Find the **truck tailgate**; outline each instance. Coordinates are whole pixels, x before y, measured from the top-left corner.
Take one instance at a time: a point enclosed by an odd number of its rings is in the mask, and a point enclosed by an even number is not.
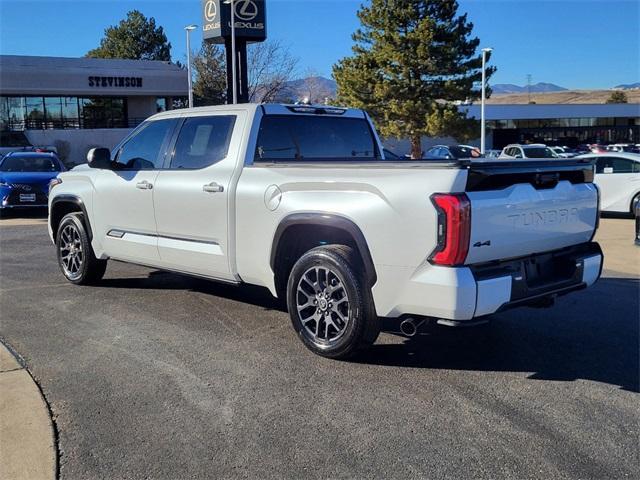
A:
[[[518,257],[554,250],[590,241],[597,226],[598,218],[598,190],[592,182],[593,170],[591,163],[576,161],[543,160],[535,162],[526,161],[503,164],[486,164],[470,167],[467,193],[471,206],[471,226],[469,250],[465,264],[472,264]]]

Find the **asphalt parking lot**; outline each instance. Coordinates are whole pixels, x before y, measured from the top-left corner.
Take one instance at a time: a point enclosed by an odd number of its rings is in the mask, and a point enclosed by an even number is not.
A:
[[[599,234],[607,259],[604,276],[594,288],[561,298],[553,310],[519,309],[496,315],[488,326],[464,330],[433,328],[413,341],[384,333],[368,354],[351,363],[327,360],[310,354],[294,336],[287,316],[265,290],[229,287],[112,261],[100,287],[77,287],[63,281],[42,219],[0,219],[0,337],[22,355],[51,406],[58,433],[61,479],[169,478],[637,478],[640,467],[638,448],[639,400],[638,330],[640,250],[632,245],[633,220],[604,219]]]

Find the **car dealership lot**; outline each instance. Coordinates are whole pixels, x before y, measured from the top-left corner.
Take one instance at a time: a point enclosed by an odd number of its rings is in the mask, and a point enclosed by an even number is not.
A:
[[[61,478],[385,477],[598,478],[634,477],[640,467],[637,451],[638,399],[638,301],[640,248],[633,247],[633,220],[604,218],[598,237],[606,254],[604,277],[594,288],[563,298],[550,310],[520,309],[498,314],[489,326],[465,330],[434,328],[414,341],[383,333],[373,349],[354,363],[331,361],[311,354],[295,337],[288,317],[265,290],[229,287],[112,261],[100,287],[76,287],[63,281],[43,223],[38,219],[0,219],[0,336],[23,356],[51,406],[58,431]]]

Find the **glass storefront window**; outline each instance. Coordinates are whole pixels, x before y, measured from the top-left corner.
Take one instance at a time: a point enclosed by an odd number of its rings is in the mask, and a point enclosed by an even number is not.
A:
[[[81,128],[128,128],[127,111],[127,102],[125,98],[100,97],[88,98],[47,96],[43,97],[24,97],[0,96],[0,129],[5,130]]]
[[[25,97],[7,97],[8,116],[10,124],[10,129],[21,129],[25,127]]]
[[[44,97],[25,97],[25,120],[27,124],[27,128],[43,128],[44,118],[45,118],[44,101]]]
[[[84,98],[80,99],[80,112],[83,128],[127,128],[126,101],[122,98],[95,97],[93,98]]]
[[[163,112],[167,110],[167,99],[163,97],[158,97],[156,100],[156,112]]]
[[[109,107],[109,113],[111,122],[111,126],[114,128],[122,127],[126,123],[125,110],[125,104],[124,99],[120,98],[112,98],[111,103]]]
[[[9,128],[8,100],[7,97],[0,97],[0,130],[8,130]]]
[[[44,101],[46,117],[47,128],[62,128],[62,120],[61,101],[60,97],[45,97]]]
[[[61,108],[62,114],[63,128],[79,128],[79,116],[78,97],[61,97]]]

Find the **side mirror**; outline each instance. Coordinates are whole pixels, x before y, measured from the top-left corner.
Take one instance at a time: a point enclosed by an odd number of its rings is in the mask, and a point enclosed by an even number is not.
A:
[[[515,154],[514,158],[523,158],[522,155],[523,154],[518,153],[516,154]]]
[[[612,174],[614,170],[613,171],[613,167],[606,167],[603,169],[603,173],[608,174]]]
[[[109,148],[91,148],[87,154],[87,160],[89,167],[93,168],[102,169],[112,169],[111,156]]]

